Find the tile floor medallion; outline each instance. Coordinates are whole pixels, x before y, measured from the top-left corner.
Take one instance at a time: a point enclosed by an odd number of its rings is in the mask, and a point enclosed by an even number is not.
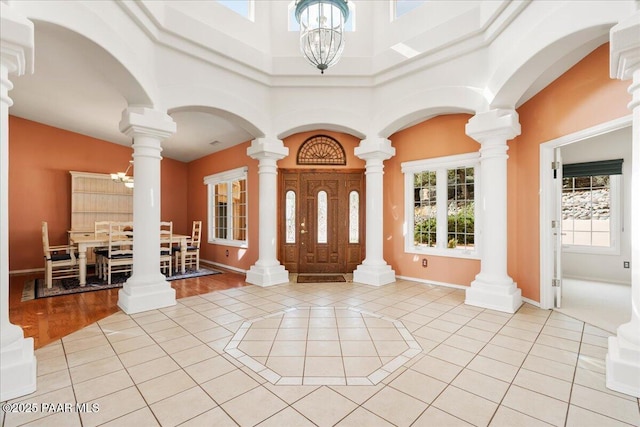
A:
[[[422,348],[401,321],[353,307],[291,307],[281,311],[244,322],[223,351],[274,385],[376,385],[413,358],[422,352]]]

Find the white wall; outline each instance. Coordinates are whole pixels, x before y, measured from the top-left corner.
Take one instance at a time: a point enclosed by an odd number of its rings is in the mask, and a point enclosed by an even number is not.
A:
[[[563,277],[618,283],[631,284],[631,270],[623,268],[623,262],[631,259],[630,223],[631,207],[630,201],[631,191],[631,150],[632,146],[631,127],[627,127],[610,133],[574,143],[561,148],[562,160],[564,164],[624,158],[622,179],[621,198],[622,217],[620,223],[620,255],[575,253],[563,249],[562,260]]]

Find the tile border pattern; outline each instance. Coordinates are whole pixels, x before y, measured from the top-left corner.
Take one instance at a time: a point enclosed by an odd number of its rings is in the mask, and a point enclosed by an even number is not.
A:
[[[421,353],[423,349],[403,323],[399,320],[350,306],[325,306],[321,307],[313,306],[303,306],[299,307],[289,307],[283,310],[243,322],[223,351],[256,373],[273,385],[312,385],[316,386],[325,385],[329,386],[348,385],[376,385],[413,358]],[[367,376],[355,377],[351,376],[339,377],[331,377],[309,376],[300,377],[282,376],[238,348],[243,339],[253,323],[283,315],[298,310],[326,310],[330,308],[336,310],[347,310],[359,313],[362,315],[386,321],[392,324],[400,334],[408,346],[407,350],[395,357]]]

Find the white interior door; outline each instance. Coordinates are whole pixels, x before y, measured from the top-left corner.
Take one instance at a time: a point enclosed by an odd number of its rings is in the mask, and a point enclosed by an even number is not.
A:
[[[562,189],[563,175],[561,151],[561,147],[556,147],[554,151],[554,200],[555,204],[554,211],[554,218],[552,222],[552,227],[554,246],[554,263],[553,288],[555,291],[555,307],[560,309],[562,300],[562,210]]]

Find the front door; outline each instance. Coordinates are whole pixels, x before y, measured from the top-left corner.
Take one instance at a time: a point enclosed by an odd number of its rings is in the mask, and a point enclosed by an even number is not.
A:
[[[310,170],[282,170],[281,174],[281,209],[280,258],[287,270],[296,273],[341,273],[352,272],[363,259],[364,213],[364,175],[361,170],[343,172]]]

